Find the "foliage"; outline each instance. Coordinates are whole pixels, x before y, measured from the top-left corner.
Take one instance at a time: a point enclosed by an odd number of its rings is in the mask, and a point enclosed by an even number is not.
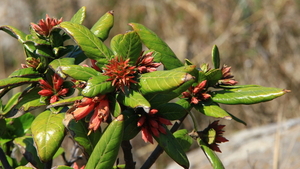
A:
[[[53,158],[62,154],[61,143],[66,134],[70,133],[73,139],[81,148],[87,160],[86,168],[134,168],[134,162],[132,158],[130,140],[141,132],[143,141],[153,143],[153,137],[161,148],[176,162],[184,168],[189,168],[190,164],[185,152],[189,149],[194,139],[198,143],[212,164],[213,168],[224,168],[214,151],[221,152],[217,144],[228,140],[223,137],[223,125],[219,125],[217,120],[201,131],[195,126],[193,131],[178,130],[180,124],[187,116],[191,116],[195,124],[196,119],[190,111],[193,107],[200,113],[217,118],[232,119],[247,124],[220,107],[219,103],[231,105],[236,104],[253,104],[271,100],[285,94],[289,90],[251,85],[238,85],[231,73],[231,67],[224,65],[222,67],[218,47],[213,45],[212,52],[213,69],[207,64],[202,64],[199,68],[188,60],[183,63],[179,60],[169,46],[152,31],[139,23],[129,23],[133,30],[114,36],[108,48],[104,43],[114,23],[113,11],[106,12],[90,30],[82,24],[85,17],[85,7],[83,7],[68,21],[58,20],[47,15],[45,20],[41,20],[38,24],[31,23],[30,34],[25,33],[11,26],[1,26],[0,29],[6,32],[19,41],[24,47],[27,63],[22,65],[22,69],[17,70],[8,77],[0,80],[0,94],[1,98],[16,87],[25,87],[23,91],[15,94],[6,104],[0,103],[0,117],[1,125],[0,138],[1,148],[6,156],[0,154],[3,167],[11,167],[23,166],[29,163],[36,168],[51,168]],[[121,146],[125,155],[126,164],[114,166]],[[13,148],[19,148],[24,156],[20,162],[11,156]],[[60,168],[77,167],[76,159],[72,161],[66,161],[67,166],[57,166]],[[91,61],[91,66],[80,64],[84,61]],[[144,163],[143,168],[149,168],[155,160],[151,164]],[[66,42],[70,39],[74,41],[73,46]],[[32,115],[35,108],[38,112],[37,116]],[[143,45],[148,49],[143,51]],[[173,125],[171,129],[166,125]]]

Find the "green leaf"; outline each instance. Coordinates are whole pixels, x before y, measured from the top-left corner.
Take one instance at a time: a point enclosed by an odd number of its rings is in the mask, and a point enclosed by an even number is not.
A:
[[[86,14],[86,7],[84,6],[80,8],[73,16],[70,21],[71,22],[77,23],[78,24],[82,24],[83,20],[84,21]]]
[[[253,104],[272,100],[289,92],[289,90],[282,89],[278,88],[266,87],[245,87],[243,88],[230,89],[228,90],[215,91],[211,93],[213,101],[218,103],[229,104]]]
[[[39,114],[33,122],[31,126],[33,138],[35,143],[38,154],[41,160],[41,161],[46,162],[52,159],[54,155],[57,151],[64,137],[64,126],[62,122],[64,118],[65,113],[53,114],[51,111],[47,110],[40,114]]]
[[[158,114],[162,116],[162,117],[167,119],[170,120],[177,120],[181,118],[187,114],[188,112],[187,113],[186,109],[179,105],[175,103],[165,103],[167,104],[162,104],[157,107],[154,107],[158,110]]]
[[[103,15],[93,26],[91,29],[91,33],[92,32],[99,38],[103,41],[105,41],[107,38],[112,27],[113,27],[114,21],[114,17],[113,12],[115,11],[109,11]]]
[[[35,117],[31,114],[29,113],[25,113],[25,114],[13,120],[13,124],[12,125],[14,129],[14,134],[16,137],[20,137],[25,135],[26,133],[30,132],[31,125]]]
[[[176,56],[169,46],[154,33],[154,32],[142,25],[137,23],[130,23],[129,25],[132,27],[135,32],[137,32],[140,37],[140,38],[147,48],[152,49],[160,53],[161,54],[160,58],[161,56],[160,63],[161,61],[164,65],[165,69],[173,69],[178,67],[183,66],[183,64]]]
[[[204,114],[204,115],[219,118],[223,118],[229,120],[230,120],[232,119],[231,115],[227,114],[229,113],[223,109],[217,104],[216,103],[211,101],[212,100],[208,100],[200,102],[196,105],[193,105],[196,110]]]
[[[12,26],[4,25],[5,26],[1,26],[0,29],[1,30],[2,30],[18,40],[20,43],[24,43],[22,42],[26,41],[26,34],[23,32]]]
[[[199,139],[197,139],[198,144],[200,145],[207,158],[210,162],[213,168],[216,169],[225,169],[225,168],[222,163],[221,161],[213,150],[210,149],[203,140]]]
[[[0,82],[0,89],[10,86],[15,86],[13,87],[19,86],[25,84],[27,84],[37,82],[41,79],[43,78],[39,77],[32,78],[24,77],[14,77],[16,78],[11,78],[1,79]]]
[[[123,119],[123,115],[119,115],[117,119],[113,120],[106,129],[103,134],[96,146],[92,154],[89,159],[85,168],[89,169],[90,168],[97,169],[112,168],[114,164],[118,154],[119,148],[121,144],[123,136],[124,123]]]
[[[151,93],[161,92],[165,92],[168,90],[173,90],[178,87],[184,83],[193,79],[193,78],[190,74],[183,72],[168,70],[170,71],[158,71],[147,73],[141,75],[139,80],[140,90],[144,95]]]
[[[123,140],[131,140],[133,138],[140,132],[141,128],[136,126],[139,118],[140,118],[137,113],[135,113],[133,109],[127,109],[121,113],[124,115],[124,133],[127,133],[123,135]]]
[[[93,97],[99,94],[105,94],[111,92],[115,90],[115,87],[113,86],[111,81],[105,81],[110,77],[102,75],[97,75],[99,76],[94,76],[89,79],[86,86],[82,91],[82,95],[88,97]]]
[[[142,44],[140,39],[136,32],[132,31],[130,32],[125,33],[127,34],[120,34],[113,37],[111,41],[111,45],[110,45],[114,53],[114,55],[123,57],[125,59],[129,58],[131,60],[128,62],[132,65],[135,65],[137,60],[140,55],[142,51]]]
[[[90,79],[91,77],[101,75],[101,73],[90,67],[88,67],[77,65],[67,65],[65,66],[61,66],[60,68],[62,72],[68,76],[73,78],[73,79],[86,81]]]
[[[17,93],[12,97],[10,99],[5,106],[2,111],[4,111],[0,113],[4,115],[7,113],[12,110],[12,109],[18,102],[19,97],[21,96],[22,92],[19,92]]]
[[[189,162],[184,150],[170,131],[164,126],[166,130],[166,134],[159,133],[159,137],[152,136],[156,139],[156,140],[158,143],[173,160],[181,166],[186,169],[190,168],[189,167]]]
[[[40,160],[37,154],[37,152],[34,146],[34,142],[32,136],[22,136],[24,137],[19,137],[15,139],[13,141],[15,145],[17,145],[18,148],[28,162],[29,162],[34,166],[37,168],[44,168],[44,165]]]
[[[60,106],[65,106],[72,105],[75,101],[80,100],[84,97],[82,96],[76,96],[74,97],[73,97],[65,99],[60,100],[51,104],[46,107],[49,108]]]
[[[134,108],[141,107],[147,110],[151,107],[150,103],[146,100],[142,94],[136,91],[132,90],[130,90],[128,94],[120,93],[117,98],[118,101],[122,104],[129,107]]]
[[[89,132],[87,127],[81,120],[76,122],[74,119],[72,120],[71,120],[67,127],[71,134],[71,135],[76,142],[83,148],[84,152],[84,154],[88,157],[92,154],[93,150],[94,149],[96,144],[94,144],[94,142],[88,134],[88,132]],[[97,131],[94,132],[90,134],[93,135],[97,135],[99,141],[101,134],[98,129]]]
[[[73,167],[65,166],[59,165],[59,167],[58,165],[56,169],[75,169]]]
[[[106,95],[108,96],[109,104],[110,112],[112,115],[112,116],[116,117],[120,115],[122,110],[121,111],[121,107],[115,96],[110,95]]]
[[[218,48],[215,44],[212,49],[212,59],[215,70],[216,69],[220,68],[220,57]]]
[[[222,71],[219,69],[213,69],[205,73],[206,79],[207,81],[208,79],[208,84],[206,85],[210,86],[214,86],[218,81],[219,80],[222,78]],[[198,82],[202,82],[200,81],[199,80],[203,80],[203,78],[199,78],[198,80]],[[203,74],[199,73],[200,76]]]
[[[66,78],[66,76],[61,72],[60,68],[64,66],[66,66],[73,65],[75,61],[75,59],[73,58],[59,58],[61,59],[56,59],[52,61],[49,65],[50,68],[55,72],[59,74],[62,78]]]
[[[187,152],[190,148],[193,142],[192,136],[191,138],[188,134],[188,131],[185,129],[180,129],[182,130],[178,130],[172,134],[174,135],[174,136],[185,152]]]
[[[245,125],[246,127],[247,123],[237,117],[232,114],[228,112],[227,112],[231,117],[232,119],[236,121]]]
[[[59,28],[63,30],[70,36],[71,36],[81,49],[88,58],[93,59],[97,61],[97,65],[101,68],[105,64],[108,62],[109,58],[111,58],[112,53],[108,47],[106,47],[102,41],[87,28],[84,26],[76,23],[68,22],[62,22],[57,28]]]
[[[39,72],[34,69],[35,68],[30,67],[28,68],[19,69],[15,71],[11,74],[10,73],[9,78],[20,77],[38,77],[40,76]]]

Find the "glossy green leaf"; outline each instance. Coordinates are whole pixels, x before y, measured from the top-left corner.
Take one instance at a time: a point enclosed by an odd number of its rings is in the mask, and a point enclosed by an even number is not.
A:
[[[86,7],[84,6],[80,8],[73,16],[70,21],[71,22],[77,23],[78,24],[82,24],[83,20],[84,21],[86,14]]]
[[[188,134],[188,131],[185,129],[180,129],[182,130],[178,130],[172,134],[174,135],[174,136],[185,152],[187,152],[190,148],[193,142],[192,136],[191,138]]]
[[[160,53],[160,63],[161,61],[164,65],[165,69],[173,69],[178,67],[183,66],[183,64],[176,56],[169,46],[154,33],[154,32],[142,25],[137,23],[130,23],[129,25],[132,27],[135,32],[137,32],[140,37],[140,38],[147,48],[152,49]]]
[[[101,73],[90,67],[88,67],[77,65],[68,65],[66,66],[61,66],[60,68],[62,72],[68,76],[73,78],[73,79],[86,81],[90,79],[91,77],[100,75]]]
[[[53,60],[50,64],[49,62],[49,67],[54,71],[59,74],[62,78],[66,78],[66,76],[62,73],[60,68],[64,66],[66,66],[73,65],[75,61],[75,59],[73,58],[59,58],[61,59],[57,59]]]
[[[225,168],[222,163],[221,161],[213,150],[210,149],[203,140],[199,139],[197,139],[198,144],[200,145],[204,153],[214,169],[223,169]]]
[[[60,100],[51,104],[46,107],[49,108],[60,106],[67,106],[72,105],[75,101],[80,100],[84,97],[82,96],[77,96],[73,97]]]
[[[73,167],[65,166],[59,165],[60,166],[56,166],[58,167],[54,169],[75,169]]]
[[[35,68],[30,67],[28,68],[19,69],[15,71],[11,74],[10,73],[9,78],[20,77],[38,77],[40,76],[39,72],[34,69]]]
[[[128,94],[120,93],[117,98],[118,102],[126,106],[133,108],[141,107],[147,110],[151,107],[150,103],[146,100],[142,94],[136,91],[132,90],[130,90]]]
[[[187,99],[182,98],[182,99],[177,100],[176,103],[177,104],[181,106],[187,110],[190,110],[192,107],[190,103]]]
[[[139,118],[140,118],[137,113],[133,112],[135,111],[131,109],[127,109],[121,113],[124,115],[124,133],[127,133],[123,135],[123,140],[131,140],[133,138],[140,132],[141,128],[142,127],[137,127],[137,123]]]
[[[109,48],[105,46],[103,42],[86,27],[82,25],[70,22],[63,22],[56,28],[59,28],[63,30],[70,36],[71,36],[81,49],[88,58],[93,59],[97,61],[97,65],[101,68],[102,66],[108,62],[109,58],[111,58],[112,54],[112,53]]]
[[[177,163],[184,168],[187,169],[189,168],[189,162],[184,150],[181,146],[177,140],[170,131],[166,128],[167,133],[165,134],[160,133],[158,137],[153,136],[156,140],[158,143],[171,158]]]
[[[23,93],[22,96],[19,101],[14,108],[15,110],[10,112],[5,115],[8,118],[15,118],[12,116],[16,116],[13,114],[24,114],[24,113],[40,107],[43,106],[45,106],[45,103],[40,102],[40,95],[38,94],[39,88],[34,88],[36,89],[33,89],[28,92]]]
[[[91,33],[92,32],[99,38],[103,41],[105,41],[107,38],[112,27],[113,27],[114,21],[114,17],[113,12],[115,11],[109,11],[103,15],[93,26],[91,29]]]
[[[4,25],[5,26],[1,26],[0,29],[1,30],[7,33],[18,40],[20,43],[24,43],[22,42],[26,41],[26,34],[23,32],[12,26]]]
[[[15,139],[13,141],[15,145],[17,145],[18,148],[28,162],[29,162],[37,168],[44,168],[44,165],[40,160],[37,154],[37,152],[34,146],[34,142],[32,136],[22,136],[24,137],[19,137]]]
[[[100,94],[105,94],[111,92],[115,90],[115,87],[113,86],[111,81],[105,81],[110,77],[102,75],[97,75],[99,76],[94,76],[89,79],[86,86],[82,91],[82,95],[88,97],[93,97]]]
[[[218,48],[215,44],[212,49],[212,59],[215,70],[216,69],[220,68],[220,57]]]
[[[140,78],[140,84],[139,82],[140,87],[140,91],[145,95],[150,93],[163,92],[167,91],[168,90],[173,90],[181,85],[186,82],[193,79],[193,78],[190,74],[183,72],[168,70],[170,71],[158,71],[142,74]]]
[[[158,110],[158,114],[163,117],[169,120],[178,120],[183,117],[188,113],[185,108],[175,103],[165,103],[167,104],[162,104],[156,107],[154,107]]]
[[[121,111],[121,107],[118,101],[117,100],[115,95],[106,95],[108,96],[109,104],[110,112],[112,116],[116,117],[120,115],[122,110]]]
[[[206,85],[210,86],[214,86],[218,81],[219,80],[222,78],[222,71],[219,69],[213,69],[205,73],[206,79],[207,81],[208,79],[208,84]],[[200,81],[199,80],[203,80],[199,78],[198,80],[198,82],[202,82]],[[201,75],[200,72],[199,75]]]
[[[35,52],[35,54],[37,54],[39,56],[49,58],[54,59],[55,56],[52,50],[52,48],[49,48],[51,47],[44,45],[40,45],[42,46],[38,46]]]
[[[20,166],[19,166],[15,169],[32,169],[32,167]]]
[[[34,115],[33,115],[29,113],[26,113],[21,116],[17,118],[16,118],[13,120],[13,124],[11,124],[14,129],[14,131],[13,132],[16,137],[20,137],[25,135],[26,133],[30,133],[30,131],[31,125],[34,119],[35,119]]]
[[[122,142],[124,126],[123,115],[119,115],[117,119],[113,120],[106,129],[97,144],[92,154],[89,159],[85,168],[89,169],[90,168],[97,169],[112,168],[114,164],[118,154],[119,148]]]
[[[289,91],[284,89],[268,87],[243,87],[245,88],[240,88],[225,90],[218,91],[212,92],[212,100],[219,103],[228,104],[253,104],[262,102],[269,101],[283,95]]]
[[[39,77],[32,78],[24,77],[14,77],[16,78],[11,78],[1,79],[0,82],[0,89],[10,86],[20,86],[20,85],[32,83],[37,82],[41,79],[43,78]]]
[[[40,114],[39,114],[33,122],[31,126],[33,138],[36,146],[37,151],[41,161],[46,162],[52,159],[52,158],[57,151],[64,137],[64,126],[62,122],[64,118],[65,113],[54,114],[52,113],[48,110],[47,110]]]
[[[125,59],[130,58],[129,64],[130,63],[131,65],[135,65],[137,60],[140,55],[142,51],[142,44],[140,39],[136,32],[132,31],[131,31],[124,34],[120,34],[113,37],[111,41],[111,45],[110,45],[113,51],[115,56],[120,56],[124,58]]]
[[[223,118],[225,119],[230,120],[232,119],[231,115],[229,115],[227,111],[226,111],[220,107],[219,106],[219,105],[215,103],[210,100],[206,100],[206,101],[199,102],[197,105],[193,105],[194,108],[198,111],[208,116],[219,118]]]
[[[23,92],[20,92],[16,93],[14,96],[13,95],[4,107],[1,113],[2,114],[4,115],[10,111],[11,111],[11,110],[18,102],[18,100],[20,96],[22,93]]]
[[[95,145],[93,141],[91,138],[88,134],[89,131],[88,130],[87,126],[81,121],[79,121],[71,120],[67,127],[71,134],[71,135],[76,142],[83,148],[84,152],[84,154],[88,157],[92,154],[93,150],[94,149],[96,144]],[[98,130],[90,134],[95,135],[97,135],[99,140],[101,134]]]

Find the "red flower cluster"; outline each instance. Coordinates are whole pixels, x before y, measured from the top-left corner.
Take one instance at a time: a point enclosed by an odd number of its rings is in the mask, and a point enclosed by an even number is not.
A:
[[[115,58],[111,59],[104,69],[103,67],[104,72],[103,74],[110,77],[108,80],[108,81],[112,81],[112,85],[115,86],[116,86],[117,89],[121,89],[124,93],[125,89],[125,86],[130,88],[130,84],[133,83],[138,83],[133,79],[135,78],[134,74],[136,73],[135,66],[131,66],[128,64],[129,60],[130,59],[125,60],[121,57],[116,56]]]
[[[40,86],[43,89],[37,93],[42,96],[51,96],[50,101],[50,103],[53,103],[59,100],[59,96],[64,96],[68,93],[69,89],[67,88],[63,88],[62,83],[63,85],[64,79],[62,78],[57,74],[56,73],[53,77],[52,75],[52,82],[53,86],[52,86],[47,82],[44,80],[39,80]]]
[[[58,21],[56,18],[50,18],[46,13],[46,19],[41,19],[38,24],[31,23],[31,27],[40,35],[44,36],[48,36],[50,32],[53,27],[59,24],[64,20],[61,17]]]
[[[159,133],[167,134],[166,133],[166,129],[161,125],[163,124],[168,125],[172,125],[172,123],[168,120],[164,118],[160,117],[156,114],[159,111],[155,109],[151,109],[149,113],[141,116],[137,124],[138,127],[141,127],[142,133],[142,138],[145,142],[149,142],[153,144],[153,140],[152,135],[159,137]]]
[[[226,66],[228,65],[223,65],[223,67],[221,69],[222,73],[222,77],[220,81],[219,79],[219,84],[228,85],[234,85],[238,83],[238,82],[233,79],[234,76],[230,73],[231,69],[231,67]]]
[[[155,69],[161,65],[161,63],[155,63],[153,62],[154,58],[155,57],[152,57],[153,52],[150,52],[146,54],[139,57],[137,61],[137,66],[138,72],[142,74],[143,73],[152,72],[157,70]]]
[[[215,121],[209,125],[206,129],[201,132],[200,133],[200,138],[204,140],[212,150],[216,151],[221,153],[221,150],[219,148],[217,143],[227,142],[228,141],[227,139],[223,137],[224,130],[221,130],[226,126],[224,125],[220,125],[218,124],[219,120],[217,120]]]
[[[196,104],[200,103],[198,102],[204,100],[205,100],[211,97],[211,95],[206,93],[205,90],[206,85],[207,81],[208,80],[205,80],[203,81],[196,86],[194,88],[193,86],[189,87],[188,91],[182,93],[184,99],[185,98],[189,98],[191,103]]]
[[[102,96],[97,96],[93,98],[89,98],[85,97],[80,101],[76,103],[75,104],[76,109],[72,112],[73,115],[75,120],[77,121],[83,118],[89,114],[93,109],[94,111],[94,113],[89,122],[89,128],[90,132],[92,130],[94,131],[98,129],[102,121],[106,121],[108,119],[109,115],[109,102],[106,96],[104,95],[100,95]]]

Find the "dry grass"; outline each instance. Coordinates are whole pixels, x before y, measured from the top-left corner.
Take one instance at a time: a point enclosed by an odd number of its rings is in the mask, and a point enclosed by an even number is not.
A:
[[[181,59],[187,58],[198,64],[205,62],[211,63],[210,56],[211,49],[214,44],[218,45],[222,59],[222,63],[232,66],[233,73],[240,84],[256,84],[267,86],[290,89],[292,93],[270,102],[248,106],[222,106],[230,112],[246,121],[249,127],[257,126],[277,121],[277,114],[282,111],[282,120],[298,117],[300,97],[298,87],[300,83],[300,76],[296,73],[300,71],[300,61],[299,57],[300,49],[300,2],[296,0],[252,0],[230,1],[222,0],[217,1],[205,0],[167,0],[163,1],[155,0],[151,1],[143,0],[120,1],[116,0],[96,0],[92,1],[76,0],[62,0],[42,1],[24,0],[19,2],[4,0],[1,5],[0,9],[2,16],[0,20],[0,25],[12,25],[24,31],[28,31],[29,22],[36,22],[47,13],[58,18],[63,17],[67,20],[82,6],[87,6],[87,17],[84,23],[87,27],[91,27],[104,12],[111,10],[115,10],[115,26],[112,30],[110,38],[116,34],[125,32],[129,29],[128,22],[136,22],[144,24],[155,32],[170,45]],[[0,36],[0,79],[5,77],[20,65],[24,60],[21,46],[9,36],[1,31]],[[233,121],[227,122],[223,121],[231,131],[246,127]],[[199,126],[207,125],[207,118],[200,114]],[[184,126],[189,126],[188,119]]]

